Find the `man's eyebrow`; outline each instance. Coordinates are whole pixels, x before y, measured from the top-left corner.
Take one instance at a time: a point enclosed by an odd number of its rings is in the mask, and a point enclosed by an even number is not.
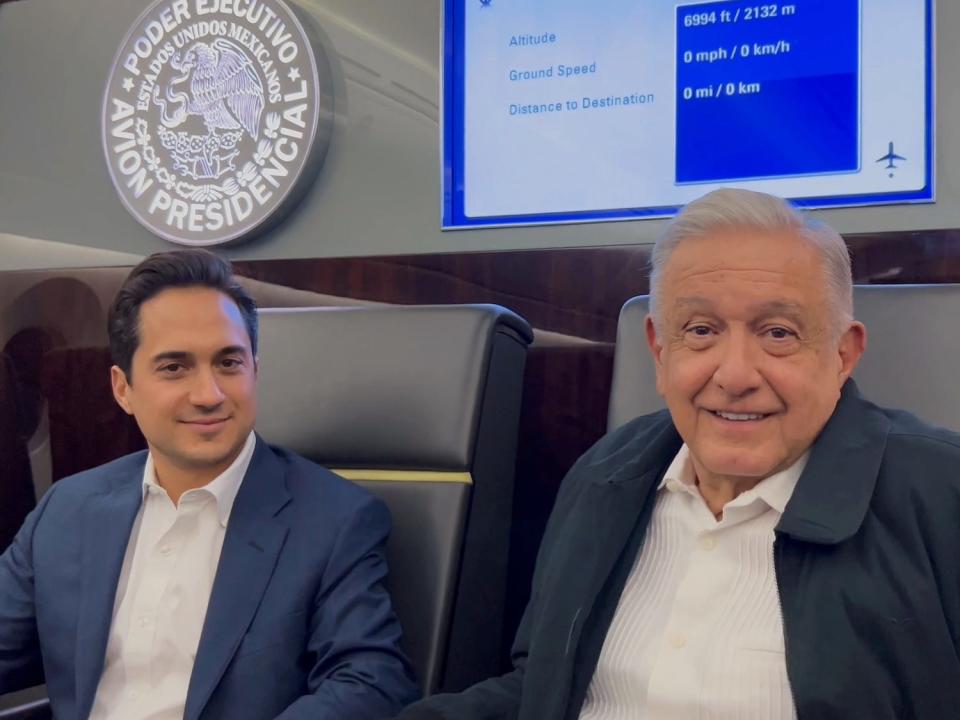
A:
[[[756,319],[752,322],[756,323],[771,317],[780,316],[788,319],[801,326],[805,326],[803,308],[800,304],[784,300],[771,300],[751,306],[750,312]],[[674,302],[674,309],[686,312],[697,312],[711,315],[715,314],[715,305],[707,298],[696,296],[678,297]]]
[[[184,351],[167,351],[156,354],[150,360],[155,363],[167,360],[183,361],[192,359],[192,354]]]
[[[154,355],[150,360],[155,363],[169,360],[182,362],[195,359],[194,354],[184,351],[165,351]],[[222,357],[228,355],[244,355],[248,354],[247,348],[243,345],[230,345],[219,349],[215,354],[215,357]]]
[[[701,310],[713,310],[713,303],[706,298],[694,296],[682,297],[675,300],[674,306],[682,309]]]
[[[774,300],[758,304],[752,309],[758,317],[765,318],[772,316],[783,316],[794,320],[798,323],[802,321],[804,315],[802,306],[796,303],[785,301]]]
[[[232,346],[227,346],[217,351],[216,356],[221,357],[227,355],[247,355],[248,351],[246,347],[242,345],[230,345]]]

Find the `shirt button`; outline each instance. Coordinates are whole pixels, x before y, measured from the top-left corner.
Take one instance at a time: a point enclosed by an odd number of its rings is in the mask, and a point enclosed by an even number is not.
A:
[[[678,650],[682,648],[686,645],[686,639],[681,635],[676,635],[671,638],[670,643],[671,647]]]
[[[170,553],[172,549],[169,545],[163,545],[160,549],[160,553],[165,556],[170,554]]]
[[[140,627],[146,627],[150,625],[150,620],[147,616],[142,616],[138,619],[138,623]]]
[[[716,546],[716,540],[711,537],[705,537],[700,540],[699,545],[701,549],[708,552],[713,550]]]

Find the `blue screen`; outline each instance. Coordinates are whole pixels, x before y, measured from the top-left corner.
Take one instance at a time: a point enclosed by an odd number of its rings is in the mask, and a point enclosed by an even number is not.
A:
[[[445,2],[443,80],[443,226],[447,228],[609,220],[669,216],[685,203],[718,186],[736,186],[773,193],[811,207],[923,202],[933,200],[932,0],[798,0],[771,2],[732,0],[683,4],[619,0],[591,3],[571,1],[449,0]]]
[[[677,182],[702,182],[857,171],[859,164],[859,73],[860,45],[859,0],[812,0],[804,4],[802,12],[778,13],[751,21],[742,19],[761,13],[755,2],[717,2],[677,8]],[[731,26],[743,22],[731,44]]]

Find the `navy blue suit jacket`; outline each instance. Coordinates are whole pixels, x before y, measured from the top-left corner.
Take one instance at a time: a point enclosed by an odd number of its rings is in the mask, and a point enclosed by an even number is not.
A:
[[[399,648],[400,630],[384,585],[387,569],[383,550],[391,521],[386,507],[359,487],[298,456],[270,446],[258,437],[255,451],[232,510],[186,699],[185,720],[248,719],[373,720],[390,716],[418,695],[408,663]],[[10,548],[0,558],[0,693],[46,682],[53,711],[58,720],[84,720],[90,712],[102,671],[116,589],[131,528],[142,500],[142,478],[146,453],[140,452],[57,482],[29,516]]]

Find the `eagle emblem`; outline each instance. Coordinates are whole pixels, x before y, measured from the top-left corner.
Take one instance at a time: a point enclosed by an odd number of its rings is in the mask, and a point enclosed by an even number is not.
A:
[[[261,115],[264,105],[263,84],[251,60],[241,48],[226,38],[219,37],[210,42],[195,42],[183,53],[177,53],[170,61],[170,66],[179,73],[168,82],[161,98],[159,85],[153,89],[153,101],[161,110],[158,133],[165,148],[170,151],[176,169],[195,179],[216,179],[234,168],[234,160],[239,152],[238,145],[246,134],[254,141],[258,141]],[[185,123],[192,116],[200,117],[207,131],[203,135],[172,131]]]

